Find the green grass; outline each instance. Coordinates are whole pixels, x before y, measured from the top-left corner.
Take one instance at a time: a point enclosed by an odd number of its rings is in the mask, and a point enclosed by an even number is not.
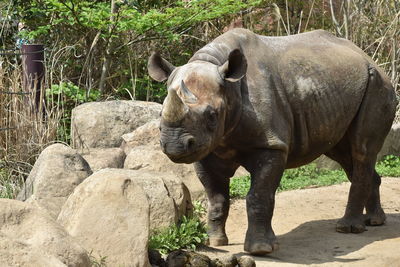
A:
[[[200,218],[205,215],[205,210],[200,203],[194,203],[195,209],[192,216],[183,216],[180,222],[176,225],[172,225],[167,228],[155,231],[150,235],[149,242],[149,249],[158,250],[161,254],[165,255],[174,250],[181,249],[188,249],[195,250],[198,245],[204,243],[208,237],[205,224]]]
[[[337,184],[348,181],[348,180],[343,170],[329,170],[316,168],[318,167],[313,163],[298,168],[285,170],[283,177],[277,191],[282,191],[312,187],[328,186],[329,185]],[[376,164],[376,171],[382,176],[400,177],[400,156],[387,156]],[[230,186],[230,196],[233,198],[245,198],[250,187],[250,179],[249,175],[244,177],[236,177],[231,179]]]

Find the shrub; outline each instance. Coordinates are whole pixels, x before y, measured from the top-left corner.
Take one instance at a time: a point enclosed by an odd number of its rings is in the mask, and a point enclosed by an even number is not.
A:
[[[387,155],[382,160],[377,163],[376,168],[377,172],[382,176],[400,177],[400,157],[398,156],[391,155]]]
[[[181,220],[177,225],[173,225],[167,228],[155,231],[150,235],[149,242],[149,248],[151,249],[158,250],[160,253],[165,255],[174,250],[181,249],[188,249],[195,250],[198,245],[203,243],[208,237],[205,224],[201,219],[205,213],[205,209],[199,203],[195,203],[195,209],[192,216],[184,216]]]

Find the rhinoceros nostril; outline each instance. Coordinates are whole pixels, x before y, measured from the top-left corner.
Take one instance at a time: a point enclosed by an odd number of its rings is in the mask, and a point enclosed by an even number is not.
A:
[[[191,137],[187,139],[186,142],[186,150],[188,151],[192,151],[194,149],[195,145],[195,141],[194,137]]]

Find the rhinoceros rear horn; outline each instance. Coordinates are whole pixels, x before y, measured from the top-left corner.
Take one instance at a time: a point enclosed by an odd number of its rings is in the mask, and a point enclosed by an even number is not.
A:
[[[181,91],[183,95],[184,99],[186,103],[192,103],[192,104],[197,102],[198,100],[196,96],[188,89],[183,80],[181,82]]]
[[[168,94],[165,100],[164,99],[162,114],[161,114],[163,119],[169,122],[176,122],[184,118],[185,115],[188,111],[188,106],[184,103],[175,90],[169,90]]]
[[[157,52],[154,52],[150,57],[148,63],[148,72],[151,78],[152,78],[157,81],[161,82],[166,80],[175,68],[173,65],[166,60],[161,57]]]
[[[238,49],[234,49],[229,55],[228,59],[223,65],[218,68],[219,74],[220,72],[221,77],[228,81],[233,82],[235,82],[239,80],[246,74],[247,68],[247,61],[245,57],[242,52]]]

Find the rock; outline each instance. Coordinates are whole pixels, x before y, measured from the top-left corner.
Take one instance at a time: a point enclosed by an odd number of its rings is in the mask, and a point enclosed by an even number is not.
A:
[[[121,170],[121,173],[125,172],[127,176],[139,184],[145,192],[149,200],[150,208],[150,229],[153,230],[164,228],[176,223],[182,215],[186,215],[186,211],[182,213],[178,214],[178,209],[184,209],[181,207],[175,206],[174,197],[170,195],[169,190],[164,181],[165,180],[173,179],[170,174],[165,174],[143,171]],[[187,198],[187,196],[185,197],[183,192],[181,191],[182,198]],[[181,190],[181,188],[176,188],[176,190]],[[163,178],[159,177],[163,176]]]
[[[256,267],[256,264],[253,258],[249,256],[248,256],[244,255],[246,256],[241,256],[238,260],[238,266],[241,267]]]
[[[336,170],[341,169],[341,167],[337,162],[332,160],[328,157],[324,155],[319,156],[317,159],[313,161],[316,165],[316,167],[321,169]]]
[[[400,121],[392,126],[391,130],[386,138],[383,146],[379,154],[378,155],[378,160],[382,159],[384,156],[389,155],[393,155],[400,156]]]
[[[231,255],[225,255],[225,256],[214,259],[212,261],[214,267],[235,267],[238,265],[238,261],[235,255],[229,254]]]
[[[133,147],[125,159],[124,168],[129,169],[138,170],[153,171],[163,173],[171,173],[181,180],[187,187],[193,200],[205,199],[205,191],[195,172],[194,168],[192,164],[175,164],[163,153],[158,145],[148,146],[143,146]]]
[[[0,199],[0,266],[71,266],[82,267],[91,266],[90,260],[86,251],[53,220],[50,215],[42,210],[27,203],[15,200],[5,199]]]
[[[125,153],[129,154],[130,150],[135,147],[144,145],[155,146],[159,146],[160,135],[159,126],[161,120],[157,119],[149,122],[139,127],[131,133],[124,134],[122,137],[123,140],[121,146]]]
[[[150,266],[148,254],[149,217],[150,205],[148,199],[140,184],[130,172],[126,170],[116,169],[104,169],[95,173],[78,186],[65,203],[58,217],[58,221],[67,231],[71,235],[77,239],[83,247],[89,251],[93,251],[93,255],[97,258],[102,257],[106,257],[106,263],[111,264],[110,266]]]
[[[184,183],[178,178],[172,174],[164,173],[160,176],[168,192],[168,195],[172,198],[174,202],[178,220],[184,215],[192,215],[193,208],[190,191]]]
[[[59,212],[63,204],[74,189],[79,184],[92,173],[88,164],[74,149],[62,144],[53,144],[44,149],[38,158],[21,191],[17,197],[20,200],[27,200],[49,211],[53,218],[57,218]]]
[[[166,265],[168,267],[177,267],[190,266],[203,267],[207,267],[211,266],[211,261],[209,257],[195,252],[181,250],[177,250],[170,253],[167,258]]]
[[[96,148],[119,147],[122,141],[121,136],[134,130],[140,126],[154,119],[158,118],[161,111],[162,105],[157,103],[137,101],[108,101],[104,102],[91,102],[80,105],[72,110],[71,125],[71,133],[72,143],[74,148]]]
[[[239,167],[236,171],[233,177],[239,177],[248,176],[251,174],[243,167]]]
[[[158,250],[149,249],[148,253],[149,257],[149,261],[152,266],[164,267],[165,266],[165,262]]]
[[[92,148],[88,149],[83,149],[79,151],[82,156],[88,163],[92,171],[97,171],[101,169],[110,168],[123,168],[124,161],[126,156],[124,152],[121,148]]]

